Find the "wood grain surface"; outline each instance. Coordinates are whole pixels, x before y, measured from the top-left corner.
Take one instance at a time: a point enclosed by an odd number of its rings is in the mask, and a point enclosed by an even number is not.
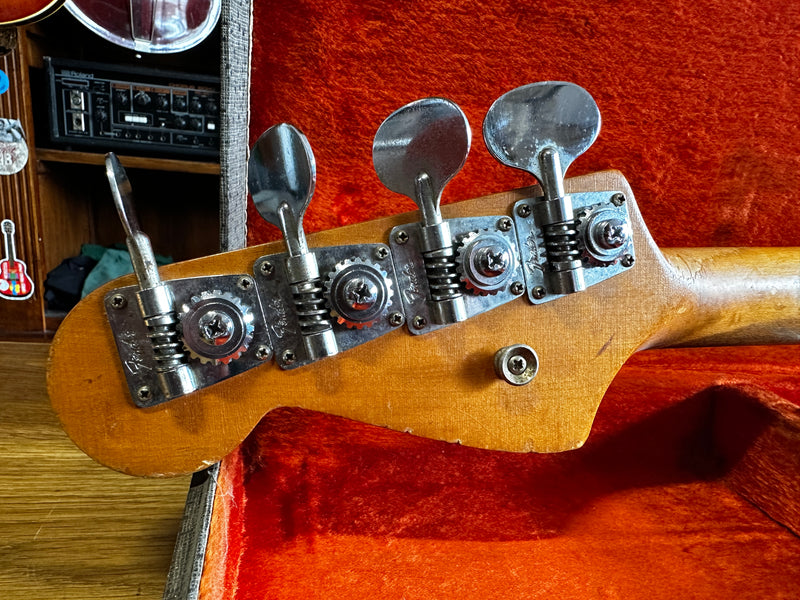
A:
[[[107,466],[135,475],[160,476],[191,472],[218,461],[240,443],[268,410],[282,406],[300,406],[424,436],[477,447],[516,451],[554,452],[580,447],[586,440],[602,396],[619,368],[636,350],[647,347],[707,343],[797,343],[800,326],[800,249],[695,251],[683,250],[670,254],[677,268],[656,248],[640,216],[628,184],[618,172],[607,172],[566,180],[567,191],[622,190],[628,198],[637,257],[635,267],[586,291],[535,307],[522,298],[460,324],[418,337],[399,330],[334,357],[291,371],[281,371],[273,362],[222,383],[149,409],[137,409],[131,401],[102,305],[104,293],[132,280],[115,281],[86,298],[65,320],[53,342],[48,383],[51,401],[69,436],[88,454]],[[161,270],[164,278],[249,272],[260,255],[284,251],[280,242],[172,265]],[[492,371],[495,351],[514,343],[529,344],[539,354],[540,372],[531,384],[517,388],[499,380]],[[417,220],[414,212],[308,236],[310,247],[382,241],[394,225]],[[443,207],[444,217],[509,214],[511,205],[531,190],[499,194]]]
[[[189,482],[189,477],[161,481],[136,479],[113,472],[95,463],[77,449],[63,432],[48,403],[45,386],[45,366],[49,345],[42,343],[20,343],[0,342],[0,527],[0,597],[5,600],[102,599],[161,599]]]

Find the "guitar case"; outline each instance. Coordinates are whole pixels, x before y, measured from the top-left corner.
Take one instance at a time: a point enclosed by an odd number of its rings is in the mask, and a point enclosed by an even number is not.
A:
[[[796,598],[800,590],[800,346],[654,350],[635,355],[616,377],[601,406],[592,434],[583,449],[556,455],[514,454],[481,450],[425,439],[302,410],[280,409],[268,414],[241,447],[220,464],[199,595],[206,600],[309,598],[331,599],[690,598]],[[317,188],[304,222],[307,233],[415,209],[410,201],[383,188],[371,166],[372,137],[383,119],[405,103],[427,96],[445,96],[463,107],[473,129],[472,151],[463,170],[444,190],[445,203],[532,184],[528,174],[501,166],[488,154],[479,132],[487,108],[503,93],[531,81],[570,80],[589,90],[599,105],[604,123],[598,140],[572,167],[570,175],[617,168],[628,178],[653,237],[660,246],[800,246],[800,127],[797,120],[800,103],[800,12],[794,4],[778,1],[678,0],[666,3],[565,1],[391,2],[253,0],[249,103],[249,145],[270,125],[288,120],[306,133],[317,159]],[[280,236],[248,205],[247,242],[254,245]],[[379,380],[363,393],[385,402]],[[623,319],[610,305],[604,319]]]

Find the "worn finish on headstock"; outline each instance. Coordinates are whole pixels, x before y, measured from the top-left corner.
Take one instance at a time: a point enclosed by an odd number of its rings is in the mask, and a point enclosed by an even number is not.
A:
[[[604,392],[623,363],[636,350],[656,346],[740,343],[800,343],[800,249],[742,249],[666,251],[667,261],[648,234],[626,180],[617,172],[607,172],[566,180],[566,191],[622,190],[628,199],[637,258],[635,268],[581,292],[535,307],[522,298],[473,319],[418,337],[399,330],[339,355],[287,372],[272,363],[152,409],[137,409],[132,402],[103,309],[103,295],[111,289],[132,283],[131,277],[111,283],[88,297],[64,320],[52,345],[48,383],[52,404],[69,436],[89,455],[109,467],[134,475],[159,476],[195,471],[221,459],[244,439],[265,413],[277,407],[297,405],[415,434],[485,448],[524,452],[554,452],[578,448],[585,442]],[[283,250],[280,242],[163,267],[163,279],[250,271],[257,257]],[[492,358],[498,349],[518,342],[535,348],[540,360],[539,374],[528,386],[514,387],[496,378]],[[310,247],[384,241],[393,226],[418,219],[410,213],[308,236]],[[444,206],[444,218],[509,213],[514,202],[530,194],[522,190]]]

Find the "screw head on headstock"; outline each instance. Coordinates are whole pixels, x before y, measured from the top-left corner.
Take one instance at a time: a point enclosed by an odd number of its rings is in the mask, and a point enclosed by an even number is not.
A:
[[[281,123],[266,130],[258,139],[251,150],[248,166],[248,186],[257,210],[266,221],[281,228],[292,256],[308,253],[302,226],[302,219],[314,193],[316,178],[316,169],[314,156],[307,138],[295,127],[286,123]]]
[[[540,82],[526,85],[507,92],[492,104],[483,123],[483,134],[486,145],[492,155],[501,163],[531,173],[540,183],[545,179],[540,156],[543,150],[549,148],[557,152],[560,164],[560,171],[557,175],[563,178],[570,164],[581,154],[588,149],[598,136],[601,124],[600,112],[594,100],[588,92],[579,86],[568,82]]]
[[[392,113],[380,126],[376,133],[373,145],[373,164],[378,177],[387,188],[410,198],[420,207],[425,225],[431,225],[440,222],[439,206],[443,187],[458,173],[465,163],[471,144],[471,131],[464,112],[452,101],[441,98],[425,98],[406,105]]]

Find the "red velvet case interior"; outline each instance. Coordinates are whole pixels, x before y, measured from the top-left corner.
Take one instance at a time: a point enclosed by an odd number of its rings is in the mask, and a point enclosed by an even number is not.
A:
[[[800,480],[798,433],[775,415],[796,424],[800,396],[800,346],[789,347],[651,351],[637,355],[624,367],[604,399],[591,437],[583,449],[559,455],[517,455],[464,448],[298,410],[279,410],[267,416],[246,442],[223,463],[203,582],[204,599],[294,598],[800,598],[800,541],[798,537]],[[371,169],[371,138],[384,117],[405,103],[426,96],[446,96],[462,106],[473,128],[473,149],[464,169],[444,191],[445,203],[530,184],[529,175],[500,166],[489,155],[479,134],[486,109],[500,94],[525,83],[547,80],[574,81],[594,95],[604,119],[599,140],[572,166],[571,175],[616,167],[628,177],[650,231],[660,246],[800,245],[800,41],[800,4],[779,1],[679,0],[668,2],[516,2],[254,1],[250,142],[270,125],[287,120],[306,132],[317,158],[317,190],[304,222],[308,232],[414,209],[413,203],[384,189]],[[279,237],[250,206],[248,239],[253,244]],[[774,471],[779,480],[762,480]]]

